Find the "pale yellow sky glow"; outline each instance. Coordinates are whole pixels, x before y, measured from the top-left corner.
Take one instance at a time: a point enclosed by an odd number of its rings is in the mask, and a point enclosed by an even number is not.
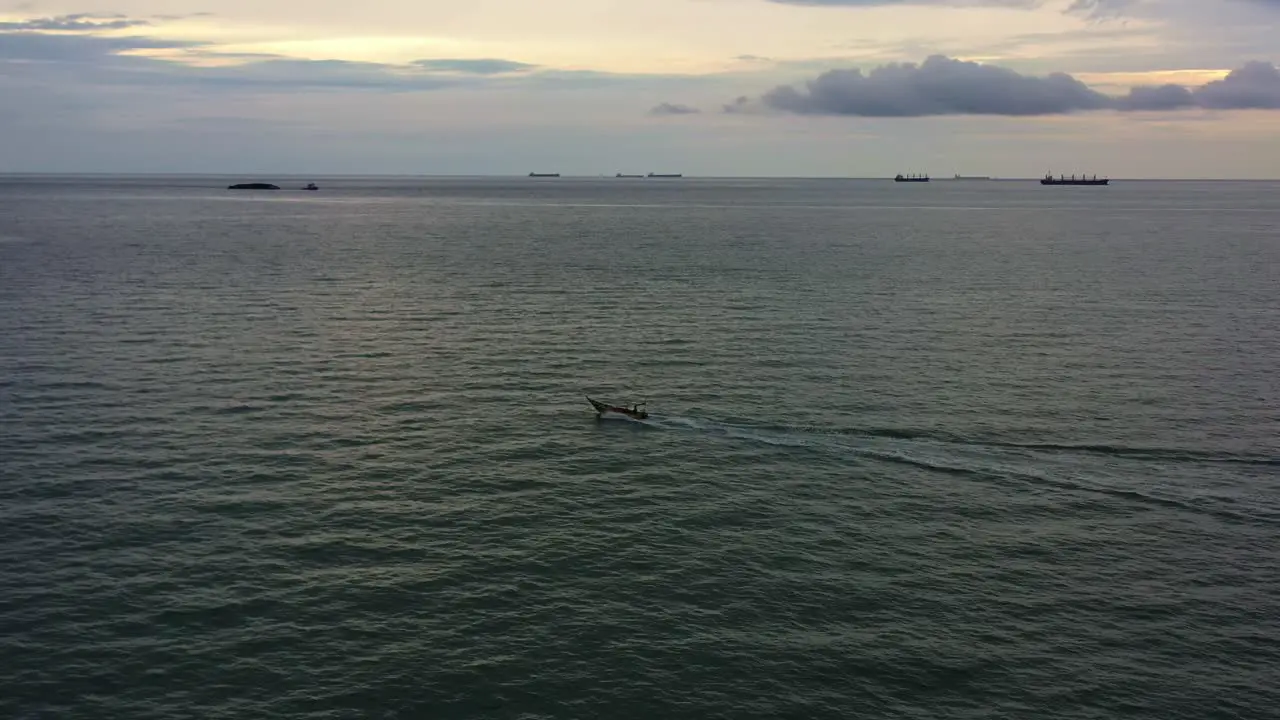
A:
[[[922,60],[925,54],[940,53],[981,62],[1039,60],[1062,55],[1068,72],[1075,53],[1159,48],[1160,42],[1148,20],[1126,19],[1123,37],[1100,31],[1086,19],[1064,13],[1071,0],[1050,0],[1036,9],[926,6],[812,7],[757,0],[391,0],[363,4],[336,0],[262,3],[254,0],[223,0],[214,6],[203,0],[49,0],[32,3],[25,13],[8,12],[7,20],[96,12],[148,19],[154,24],[104,34],[140,35],[207,43],[206,51],[231,54],[271,54],[306,60],[338,60],[398,64],[426,58],[500,58],[548,67],[621,73],[696,74],[742,70],[738,55],[762,56],[776,61],[829,60],[836,63]],[[203,65],[228,63],[187,52],[148,53]],[[1128,75],[1140,84],[1139,72]]]
[[[1096,73],[1075,73],[1076,78],[1099,90],[1108,90],[1118,93],[1130,87],[1141,85],[1175,84],[1187,86],[1196,86],[1221,79],[1227,75],[1229,71],[1224,69],[1185,69],[1185,70]]]
[[[425,57],[499,57],[542,65],[638,73],[713,72],[725,69],[730,58],[748,54],[783,60],[868,56],[879,58],[900,45],[982,45],[1025,35],[1080,31],[1086,23],[1061,12],[1064,2],[1052,3],[1040,10],[898,6],[858,8],[813,8],[756,0],[554,0],[387,1],[364,4],[318,0],[302,4],[219,1],[215,15],[153,21],[155,27],[130,29],[130,33],[215,43],[219,51],[279,54],[296,58],[402,63]],[[189,0],[129,0],[102,6],[133,18],[206,12],[210,5]],[[41,2],[40,15],[88,12],[96,2]]]

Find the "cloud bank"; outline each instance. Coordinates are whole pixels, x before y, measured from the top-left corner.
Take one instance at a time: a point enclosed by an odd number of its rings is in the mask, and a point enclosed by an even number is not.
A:
[[[1273,63],[1254,61],[1230,72],[1225,78],[1194,87],[1171,85],[1136,87],[1119,97],[1102,93],[1070,75],[1058,72],[1042,76],[1024,75],[1010,69],[934,55],[919,63],[894,63],[876,67],[865,74],[859,69],[828,70],[799,88],[789,85],[778,86],[754,100],[740,98],[724,106],[724,111],[739,113],[763,108],[801,115],[876,117],[916,117],[950,115],[1040,116],[1099,110],[1152,111],[1198,108],[1220,110],[1243,109],[1280,109],[1280,71]]]

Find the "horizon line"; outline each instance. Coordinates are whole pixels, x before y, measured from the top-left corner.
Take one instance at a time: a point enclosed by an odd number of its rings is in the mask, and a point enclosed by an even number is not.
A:
[[[502,173],[435,174],[385,173],[320,173],[306,174],[294,172],[271,173],[267,172],[230,173],[173,172],[40,171],[0,171],[0,178],[45,177],[114,177],[255,178],[271,177],[295,179],[337,179],[341,178],[364,179],[396,178],[411,179],[422,178],[517,179],[549,181],[570,179],[659,180],[669,182],[676,180],[893,180],[895,174],[858,176],[822,175],[691,175],[686,173],[679,177],[627,177],[619,178],[612,174],[572,174],[560,173],[558,177],[529,177],[527,173],[514,174]],[[1112,180],[1137,181],[1208,182],[1212,181],[1233,182],[1280,182],[1280,177],[1267,178],[1251,177],[1129,177],[1096,174]],[[972,181],[977,180],[991,182],[1040,180],[1045,175],[1023,176],[963,176],[955,178],[954,174],[928,175],[939,182]],[[1064,173],[1054,173],[1054,178]],[[1090,171],[1086,176],[1096,175]]]

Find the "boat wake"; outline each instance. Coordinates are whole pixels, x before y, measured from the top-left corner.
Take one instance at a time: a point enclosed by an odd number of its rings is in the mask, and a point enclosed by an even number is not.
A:
[[[1127,486],[1133,477],[1159,476],[1168,462],[1221,463],[1269,466],[1280,463],[1280,459],[1262,456],[1242,456],[1186,450],[1040,443],[1028,444],[961,439],[914,431],[749,425],[721,422],[700,417],[651,415],[642,421],[619,415],[618,419],[661,430],[693,433],[726,441],[761,444],[914,467],[923,470],[998,484],[1030,484],[1075,493],[1088,493],[1128,501],[1214,515],[1226,520],[1280,524],[1280,507],[1260,506],[1246,511],[1235,509],[1233,500],[1200,495],[1193,497],[1166,485],[1145,484],[1138,487]],[[1161,463],[1148,474],[1130,463]]]
[[[820,451],[836,451],[884,461],[914,465],[926,469],[962,474],[981,472],[963,461],[976,454],[957,448],[946,448],[945,444],[915,436],[909,437],[878,436],[873,434],[857,435],[811,428],[756,426],[727,423],[693,417],[652,415],[647,420],[637,421],[659,429],[691,431],[722,438],[783,447],[805,448]]]

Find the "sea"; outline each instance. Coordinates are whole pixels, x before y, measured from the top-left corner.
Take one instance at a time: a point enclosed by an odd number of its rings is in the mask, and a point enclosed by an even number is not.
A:
[[[360,177],[0,176],[0,717],[8,719],[644,719],[771,718],[1249,720],[1278,717],[1280,693],[1280,182],[1114,181],[1109,187],[1042,187],[1034,180],[895,183],[890,180]],[[648,406],[646,420],[598,420],[585,398]],[[230,182],[277,182],[280,191],[227,191]]]

